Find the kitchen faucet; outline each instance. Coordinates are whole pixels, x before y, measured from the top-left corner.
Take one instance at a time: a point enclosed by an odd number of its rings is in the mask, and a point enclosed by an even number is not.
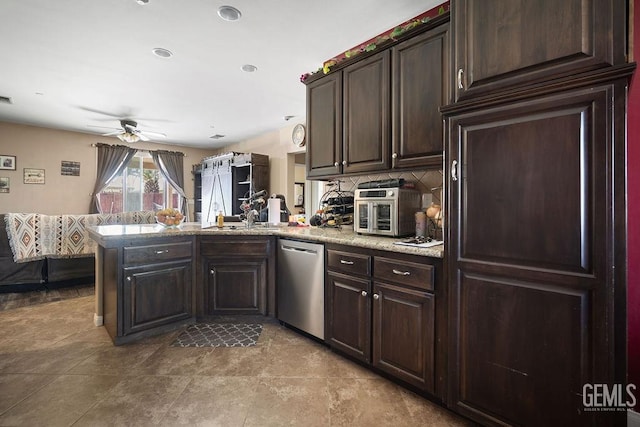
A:
[[[253,227],[255,223],[256,217],[260,216],[259,215],[258,211],[255,209],[251,209],[246,212],[246,226],[247,228],[251,228]]]

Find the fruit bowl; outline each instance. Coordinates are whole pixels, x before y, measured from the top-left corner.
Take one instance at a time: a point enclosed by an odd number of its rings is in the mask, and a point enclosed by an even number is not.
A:
[[[184,221],[184,215],[176,209],[164,209],[156,212],[156,222],[166,228],[178,228]]]

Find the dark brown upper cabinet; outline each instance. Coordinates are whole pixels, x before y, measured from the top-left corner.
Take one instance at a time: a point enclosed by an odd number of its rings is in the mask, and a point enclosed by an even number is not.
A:
[[[306,154],[307,166],[307,177],[312,178],[338,175],[341,171],[342,157],[342,72],[337,72],[309,83],[307,87],[307,150]]]
[[[390,52],[386,50],[347,67],[343,71],[343,150],[342,173],[353,173],[389,170],[390,163]]]
[[[458,0],[452,3],[452,29],[454,36],[456,86],[455,95],[456,101],[478,96],[495,96],[499,93],[515,89],[519,86],[548,81],[553,78],[568,77],[576,73],[622,64],[626,61],[624,53],[625,33],[624,19],[626,6],[624,1],[569,0],[565,1],[545,0],[522,2],[507,0]]]
[[[449,25],[441,25],[425,33],[400,43],[392,49],[392,126],[393,130],[392,141],[392,168],[411,168],[429,166],[442,167],[443,135],[443,118],[438,108],[449,103],[451,98],[449,56]]]
[[[342,175],[356,175],[372,172],[377,173],[399,169],[411,169],[442,166],[443,135],[443,120],[439,108],[451,101],[451,95],[448,15],[443,15],[422,27],[369,53],[336,67],[329,75],[314,77],[307,83],[307,177],[312,178],[330,178]]]

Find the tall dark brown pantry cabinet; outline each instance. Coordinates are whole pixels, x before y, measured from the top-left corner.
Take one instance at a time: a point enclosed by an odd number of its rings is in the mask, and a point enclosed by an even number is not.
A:
[[[625,1],[544,1],[528,2],[460,0],[452,3],[457,102],[441,108],[447,120],[448,145],[446,154],[448,197],[447,257],[449,268],[449,406],[456,411],[487,425],[624,425],[625,412],[590,412],[583,402],[584,384],[625,384],[625,337],[625,132],[626,84],[633,67],[624,63],[624,59]]]

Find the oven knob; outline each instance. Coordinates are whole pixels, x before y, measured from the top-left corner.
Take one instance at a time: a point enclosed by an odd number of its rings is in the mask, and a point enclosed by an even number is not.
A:
[[[394,196],[394,192],[391,190],[390,190],[388,192],[387,191],[388,197],[390,197]]]

